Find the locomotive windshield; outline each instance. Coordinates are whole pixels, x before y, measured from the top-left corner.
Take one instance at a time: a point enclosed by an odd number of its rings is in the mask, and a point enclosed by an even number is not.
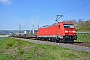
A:
[[[64,24],[64,28],[74,28],[74,25],[72,24]]]

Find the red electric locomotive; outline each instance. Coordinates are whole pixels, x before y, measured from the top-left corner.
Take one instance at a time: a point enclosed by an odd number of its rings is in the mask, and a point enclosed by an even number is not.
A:
[[[75,29],[73,22],[59,22],[57,23],[46,27],[38,28],[37,37],[37,38],[41,39],[45,39],[46,40],[47,39],[51,41],[68,41],[75,42],[73,41],[77,39],[76,31],[76,27]]]

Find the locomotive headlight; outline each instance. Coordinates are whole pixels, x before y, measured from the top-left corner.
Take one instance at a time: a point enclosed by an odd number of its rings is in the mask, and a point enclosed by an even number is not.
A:
[[[68,33],[68,31],[65,31],[65,33]]]
[[[71,31],[74,33],[76,33],[76,31]]]

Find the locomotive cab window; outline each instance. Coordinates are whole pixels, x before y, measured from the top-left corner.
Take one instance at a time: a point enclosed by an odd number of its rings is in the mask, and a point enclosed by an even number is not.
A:
[[[58,25],[58,29],[60,29],[60,25]]]
[[[64,28],[74,28],[74,25],[72,24],[64,24]]]

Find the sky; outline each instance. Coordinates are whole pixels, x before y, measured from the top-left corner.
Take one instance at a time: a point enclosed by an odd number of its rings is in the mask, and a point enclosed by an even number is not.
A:
[[[59,21],[62,22],[64,20],[70,20],[74,19],[78,20],[81,19],[86,20],[90,19],[90,0],[0,0],[0,30],[17,30],[19,29],[19,25],[21,25],[21,29],[23,30],[28,29],[38,28],[38,24],[40,28],[41,27],[45,25],[50,25],[54,23],[55,23],[56,15],[62,15],[64,16],[60,18]],[[34,24],[34,28],[33,26]]]

